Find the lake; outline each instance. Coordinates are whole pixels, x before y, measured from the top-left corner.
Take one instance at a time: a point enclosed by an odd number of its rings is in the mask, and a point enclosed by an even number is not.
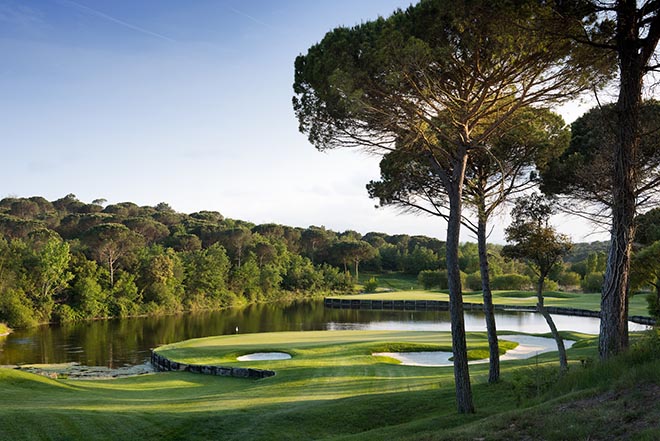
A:
[[[450,331],[450,320],[448,311],[380,311],[325,308],[321,300],[273,304],[261,304],[210,312],[204,312],[167,316],[105,320],[63,325],[51,325],[17,331],[6,337],[0,337],[0,364],[51,363],[77,362],[89,366],[105,366],[113,368],[144,363],[149,357],[151,349],[161,345],[198,337],[241,333],[285,331],[334,330],[383,330]],[[542,316],[533,312],[496,312],[497,329],[530,333],[545,333],[550,331]],[[599,318],[575,317],[553,315],[559,329],[595,334],[599,333]],[[474,311],[466,311],[465,317],[467,331],[485,331],[484,317],[482,313]],[[630,323],[630,330],[644,330],[645,326]]]

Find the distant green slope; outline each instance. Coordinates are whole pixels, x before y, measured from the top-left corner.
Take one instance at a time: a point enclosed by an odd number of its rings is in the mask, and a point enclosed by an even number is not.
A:
[[[582,293],[544,292],[546,306],[564,307],[600,311],[600,293]],[[377,293],[342,296],[333,296],[333,298],[382,300],[437,300],[448,301],[448,294],[444,292],[417,289],[410,291],[376,292]],[[519,291],[493,291],[493,303],[501,305],[517,305],[534,306],[536,302],[535,292]],[[635,295],[630,301],[629,315],[648,316],[648,309],[645,297],[641,295]],[[473,303],[483,303],[482,292],[463,292],[464,302]]]

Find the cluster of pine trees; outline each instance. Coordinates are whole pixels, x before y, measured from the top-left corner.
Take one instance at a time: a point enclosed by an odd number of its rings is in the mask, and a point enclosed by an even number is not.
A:
[[[361,268],[373,272],[402,272],[419,277],[426,288],[446,288],[446,275],[437,269],[445,266],[445,242],[429,237],[347,231],[339,233],[321,227],[297,228],[273,224],[256,225],[239,220],[227,219],[217,212],[205,211],[189,214],[178,213],[165,203],[150,207],[127,202],[108,205],[102,199],[85,204],[71,194],[52,202],[40,197],[0,199],[0,320],[18,328],[51,321],[65,322],[99,318],[171,313],[189,310],[214,309],[251,302],[352,290]],[[591,279],[601,284],[604,259],[600,244],[577,246],[573,259],[552,276],[555,283],[573,289]],[[492,258],[490,269],[496,289],[524,289],[532,286],[527,267],[519,262],[503,259],[500,245],[489,245]],[[465,243],[460,248],[460,263],[466,288],[480,290],[477,244]],[[594,292],[598,286],[584,287]]]
[[[104,206],[101,199],[86,205],[71,194],[52,202],[41,197],[21,198],[6,198],[0,201],[0,321],[17,328],[44,322],[59,321],[63,322],[97,318],[172,313],[186,310],[213,309],[249,302],[281,298],[288,295],[351,290],[353,285],[351,278],[336,267],[325,264],[314,265],[310,259],[300,254],[301,230],[277,225],[256,225],[224,218],[218,212],[197,212],[189,215],[178,213],[162,202],[154,207],[141,207],[129,202]]]

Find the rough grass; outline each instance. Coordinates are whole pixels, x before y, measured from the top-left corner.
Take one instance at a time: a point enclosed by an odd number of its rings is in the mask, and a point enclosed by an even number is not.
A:
[[[558,381],[556,354],[543,354],[530,360],[502,362],[502,383],[486,385],[488,364],[471,366],[477,414],[465,416],[455,412],[452,368],[429,368],[398,365],[383,357],[370,357],[371,350],[387,348],[407,349],[448,347],[450,340],[448,333],[418,332],[338,331],[326,332],[250,334],[199,339],[163,347],[158,351],[167,357],[187,362],[273,368],[277,376],[257,381],[183,373],[164,373],[110,381],[53,380],[17,371],[0,369],[2,396],[0,403],[0,440],[78,439],[83,440],[135,439],[148,440],[310,440],[563,439],[615,439],[612,434],[651,439],[658,434],[656,426],[647,424],[659,418],[657,400],[643,401],[648,416],[634,399],[656,399],[659,365],[657,351],[637,350],[634,355],[603,366],[590,361],[597,357],[593,336],[568,352],[572,365],[571,374]],[[252,362],[236,362],[233,356],[247,352],[281,350],[293,354],[292,360]],[[467,342],[471,350],[486,349],[486,333],[469,333]],[[602,436],[587,438],[589,430]]]
[[[518,407],[447,432],[432,433],[404,439],[433,440],[473,440],[477,439],[502,440],[518,439],[523,440],[660,440],[660,427],[657,422],[660,415],[660,341],[657,329],[643,336],[635,335],[632,351],[606,363],[589,363],[572,369],[567,376],[559,377],[554,366],[543,365],[535,366],[530,364],[513,372],[511,378]],[[574,358],[577,352],[582,352],[582,356],[594,355],[594,340],[580,342],[581,349],[568,351]]]

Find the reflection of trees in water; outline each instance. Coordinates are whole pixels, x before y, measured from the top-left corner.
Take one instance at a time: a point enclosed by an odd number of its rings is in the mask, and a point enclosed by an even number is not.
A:
[[[85,365],[119,367],[125,364],[141,364],[148,358],[150,349],[160,345],[188,339],[216,335],[234,334],[237,325],[242,333],[247,333],[276,331],[324,329],[324,308],[322,302],[289,302],[285,304],[259,304],[241,308],[167,316],[119,319],[47,326],[18,331],[0,341],[0,364],[79,362]]]
[[[415,330],[417,325],[431,327],[436,330],[450,322],[447,311],[412,311],[333,309],[325,308],[322,301],[295,301],[279,304],[259,304],[219,311],[194,313],[168,316],[131,318],[49,326],[17,331],[5,338],[0,338],[0,364],[79,362],[85,365],[120,367],[126,364],[141,364],[148,359],[150,349],[161,345],[189,339],[209,336],[235,334],[237,325],[241,334],[263,332],[325,330],[329,323],[365,325],[386,322],[404,327],[408,324]],[[542,318],[538,319],[532,313],[501,313],[497,319],[503,323],[502,329],[536,332],[547,332]],[[466,321],[474,327],[484,325],[483,313],[476,311],[466,312]],[[541,324],[541,330],[534,329],[537,323]]]

